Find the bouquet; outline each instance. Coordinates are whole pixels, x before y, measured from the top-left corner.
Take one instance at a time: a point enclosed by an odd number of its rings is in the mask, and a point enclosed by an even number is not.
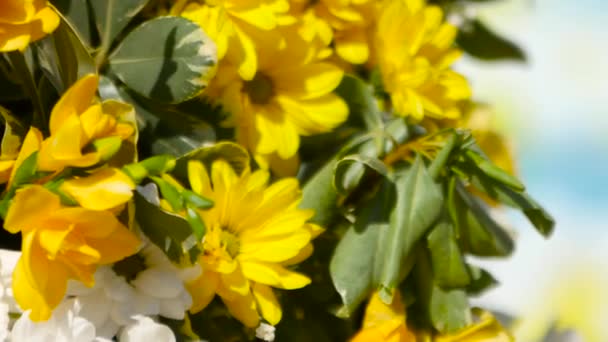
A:
[[[474,87],[453,66],[464,52],[482,60],[525,59],[518,46],[494,33],[469,10],[475,1],[375,0],[204,0],[1,0],[0,11],[0,112],[4,126],[0,152],[0,215],[3,220],[0,289],[0,338],[15,341],[166,341],[189,340],[224,341],[510,341],[512,336],[491,312],[469,306],[469,298],[497,285],[490,273],[471,262],[466,256],[507,257],[514,249],[513,233],[494,214],[504,206],[519,209],[543,236],[551,235],[554,220],[528,193],[514,174],[514,160],[508,140],[491,124],[491,107],[473,99]]]

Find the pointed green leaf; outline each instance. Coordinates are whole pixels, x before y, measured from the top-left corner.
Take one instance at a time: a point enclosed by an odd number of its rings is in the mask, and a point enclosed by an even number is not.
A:
[[[78,34],[86,44],[87,47],[92,47],[92,44],[97,37],[94,26],[89,4],[89,0],[50,0],[53,4],[68,20],[73,27],[77,30]]]
[[[139,13],[148,2],[150,0],[89,0],[92,9],[95,22],[101,41],[102,45],[110,46],[118,34],[125,28],[135,15]]]
[[[473,163],[487,176],[505,185],[510,187],[514,190],[521,192],[525,191],[525,186],[516,178],[492,163],[491,161],[474,151],[469,149],[465,154],[469,159]]]
[[[415,245],[427,231],[438,217],[442,208],[443,198],[440,186],[433,181],[420,157],[417,157],[413,165],[400,174],[396,176],[397,199],[391,216],[388,237],[388,244],[385,249],[384,267],[381,278],[381,289],[380,294],[385,302],[391,302],[394,290],[405,275],[401,267]]]
[[[383,268],[384,246],[388,243],[386,239],[388,228],[388,222],[391,210],[394,204],[395,191],[393,183],[385,179],[381,187],[373,198],[362,207],[362,211],[358,214],[354,225],[349,228],[336,247],[329,266],[331,277],[334,285],[342,300],[343,306],[338,312],[339,317],[349,317],[356,309],[361,302],[367,298],[377,283],[378,274]]]
[[[186,219],[180,216],[165,211],[153,202],[159,203],[158,192],[155,184],[150,184],[145,187],[139,187],[134,195],[136,208],[135,212],[136,218],[142,230],[150,240],[158,246],[174,263],[195,263],[201,251],[199,245],[199,241],[193,233],[192,228]]]
[[[473,20],[466,23],[460,31],[457,40],[458,45],[466,52],[475,57],[485,60],[504,60],[506,59],[526,62],[526,57],[522,49],[512,42],[506,39],[501,37],[492,31],[479,20]]]
[[[196,209],[188,206],[186,208],[186,218],[198,240],[202,240],[205,235],[206,231],[206,227],[204,222]]]
[[[214,74],[217,61],[216,48],[213,42],[198,25],[182,17],[160,17],[143,23],[128,34],[110,57],[109,64],[113,73],[131,89],[144,96],[165,103],[177,103],[185,101],[198,95],[203,91]]]
[[[389,178],[391,177],[388,169],[384,163],[377,158],[369,157],[359,154],[347,156],[338,161],[335,167],[334,174],[334,186],[340,194],[346,194],[358,186],[363,176],[366,166],[384,177]]]
[[[470,281],[470,279],[463,255],[459,247],[452,222],[447,217],[443,217],[432,229],[427,238],[427,242],[430,253],[431,261],[435,278],[435,282],[440,286],[446,288],[453,288],[466,286]]]
[[[499,284],[498,282],[490,273],[483,269],[472,265],[468,265],[469,273],[471,277],[471,283],[466,287],[466,291],[469,296],[478,296],[482,294],[486,291],[495,287]]]

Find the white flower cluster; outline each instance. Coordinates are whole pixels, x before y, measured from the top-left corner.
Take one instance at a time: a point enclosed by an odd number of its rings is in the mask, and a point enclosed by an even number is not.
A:
[[[192,298],[184,286],[184,281],[196,275],[190,270],[180,270],[172,264],[161,250],[150,242],[138,253],[146,267],[136,274],[134,278],[129,280],[116,274],[110,266],[100,267],[95,275],[95,286],[90,289],[77,282],[69,282],[67,297],[55,310],[51,318],[45,322],[32,322],[29,318],[29,311],[22,313],[17,306],[12,296],[11,283],[11,275],[20,253],[11,251],[0,250],[0,341],[29,341],[96,342],[117,340],[122,342],[149,341],[173,342],[177,340],[169,327],[158,322],[159,316],[176,320],[184,319],[185,313],[192,304]],[[11,324],[9,313],[21,316]]]

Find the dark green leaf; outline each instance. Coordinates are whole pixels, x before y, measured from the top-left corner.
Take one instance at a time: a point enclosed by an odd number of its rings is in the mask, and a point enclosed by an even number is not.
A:
[[[388,223],[391,210],[394,204],[395,194],[394,184],[385,179],[375,196],[362,206],[362,211],[358,214],[354,225],[349,228],[338,244],[332,257],[329,268],[333,283],[342,300],[343,305],[337,314],[342,317],[349,317],[362,301],[366,299],[377,283],[378,274],[383,268],[384,246],[388,243],[386,239],[388,228]]]
[[[358,186],[365,172],[365,168],[366,166],[386,178],[390,178],[391,176],[387,167],[383,162],[376,158],[359,155],[350,155],[343,158],[336,164],[334,172],[334,180],[333,184],[340,194],[346,194]]]
[[[440,187],[433,181],[420,157],[417,157],[413,165],[400,174],[396,176],[397,197],[395,206],[391,215],[388,236],[388,244],[385,248],[385,261],[380,283],[382,287],[380,293],[385,302],[391,302],[394,290],[406,274],[402,274],[404,270],[400,267],[405,262],[415,244],[420,240],[440,214],[442,208],[443,198]]]
[[[427,241],[436,284],[444,288],[453,288],[466,286],[470,281],[470,279],[464,258],[458,245],[453,225],[449,218],[443,217],[433,228],[427,238]]]
[[[101,40],[102,45],[110,46],[113,41],[116,37],[128,24],[136,14],[140,12],[149,0],[89,0],[92,8],[96,26]]]
[[[158,101],[168,103],[177,103],[185,101],[198,95],[206,88],[209,79],[213,76],[217,60],[215,44],[203,31],[198,25],[184,18],[178,17],[160,17],[143,23],[128,34],[112,55],[109,61],[112,72],[131,89],[140,94]]]
[[[94,24],[92,19],[92,15],[90,7],[89,0],[53,0],[51,1],[68,20],[73,27],[77,30],[78,34],[86,44],[87,47],[91,47],[96,37]]]
[[[349,114],[351,117],[355,117],[362,121],[369,131],[377,129],[382,129],[383,125],[382,115],[378,107],[373,88],[367,83],[353,75],[345,75],[336,91],[347,103],[349,107]]]
[[[448,207],[450,214],[459,234],[459,240],[461,241],[464,251],[480,256],[487,256],[502,257],[510,255],[514,249],[514,245],[513,241],[509,235],[488,213],[487,208],[483,206],[481,202],[467,191],[463,186],[454,180],[451,188],[449,192]]]
[[[466,157],[473,163],[477,166],[477,168],[487,176],[505,185],[510,187],[514,190],[521,192],[525,191],[525,186],[515,177],[511,175],[492,163],[491,161],[474,151],[469,149],[465,153]]]
[[[482,294],[486,291],[497,286],[498,282],[490,273],[485,270],[481,268],[469,265],[468,267],[471,278],[470,284],[466,287],[466,291],[469,296],[478,296]]]
[[[185,218],[165,211],[150,201],[158,201],[157,187],[152,184],[145,187],[147,188],[138,188],[134,195],[136,208],[136,218],[142,230],[150,240],[163,250],[172,261],[179,264],[184,262],[189,263],[195,263],[200,252],[199,241],[193,233],[192,228]],[[152,193],[146,193],[144,198],[142,191]]]
[[[525,62],[526,58],[525,54],[522,49],[512,42],[494,33],[479,20],[472,20],[466,24],[457,37],[457,42],[464,51],[478,58],[485,60],[502,60],[507,59]]]

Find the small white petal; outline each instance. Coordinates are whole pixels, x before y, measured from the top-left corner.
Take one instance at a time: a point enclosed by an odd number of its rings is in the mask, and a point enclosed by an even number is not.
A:
[[[160,300],[160,311],[159,315],[168,318],[176,320],[180,320],[184,319],[186,309],[188,308],[184,309],[184,305],[179,298],[174,299],[164,299]]]
[[[128,301],[132,296],[134,291],[125,280],[123,277],[116,276],[106,282],[106,286],[104,289],[106,293],[107,297],[115,301],[119,301],[124,302]]]
[[[145,315],[158,315],[160,312],[160,300],[156,298],[148,296],[139,293],[135,293],[133,304],[134,306],[136,314]]]
[[[181,280],[177,278],[175,272],[168,271],[154,268],[150,268],[139,273],[136,278],[131,282],[137,289],[146,294],[158,298],[175,298],[185,288]]]
[[[134,342],[147,341],[170,342],[175,342],[176,338],[170,328],[164,325],[154,322],[150,317],[137,316],[135,318],[136,322],[125,327],[122,331],[119,337],[119,342]]]
[[[110,312],[112,308],[112,303],[105,297],[103,289],[101,289],[89,295],[77,297],[77,301],[81,307],[79,314],[80,316],[85,318],[91,322],[96,327],[102,326],[110,317]]]

